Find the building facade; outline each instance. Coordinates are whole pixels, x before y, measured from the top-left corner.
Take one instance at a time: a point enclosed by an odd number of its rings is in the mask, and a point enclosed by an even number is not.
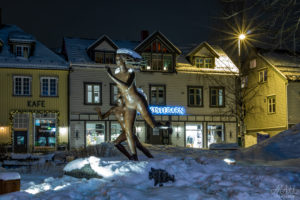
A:
[[[63,47],[63,53],[70,64],[70,101],[69,105],[70,115],[70,148],[78,148],[96,144],[106,141],[114,140],[120,133],[120,127],[113,115],[104,120],[99,120],[95,108],[100,107],[102,112],[106,112],[110,107],[115,105],[116,95],[118,91],[116,87],[107,75],[105,65],[116,69],[115,58],[117,48],[126,48],[134,50],[143,56],[145,62],[140,69],[135,67],[137,87],[144,91],[155,120],[164,123],[170,123],[173,130],[172,134],[167,130],[151,129],[141,117],[137,114],[136,129],[136,134],[142,142],[154,144],[166,144],[186,147],[207,148],[212,143],[237,143],[236,126],[236,118],[232,113],[235,109],[232,91],[235,86],[235,77],[237,69],[229,58],[219,47],[210,45],[205,42],[189,51],[183,53],[160,32],[155,32],[137,42],[111,40],[108,36],[103,36],[96,40],[76,38],[64,38]]]
[[[38,41],[31,35],[26,33],[17,26],[9,25],[3,25],[0,29],[1,46],[0,51],[0,111],[0,143],[7,146],[10,151],[23,153],[30,152],[55,151],[59,145],[67,145],[68,141],[68,106],[68,65],[63,58],[61,58]]]
[[[257,48],[252,51],[245,63],[244,67],[249,72],[245,75],[243,87],[248,95],[245,102],[246,108],[246,116],[245,120],[246,126],[246,130],[245,143],[246,147],[253,145],[260,142],[265,138],[271,137],[279,133],[300,122],[300,115],[299,111],[300,103],[300,70],[299,65],[300,61],[300,57],[283,50],[269,50]]]

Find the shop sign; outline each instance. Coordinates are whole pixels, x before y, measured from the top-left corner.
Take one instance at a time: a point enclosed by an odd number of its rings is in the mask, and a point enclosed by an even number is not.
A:
[[[30,107],[45,107],[45,101],[43,100],[31,101],[33,100],[28,100],[27,102],[27,106]]]
[[[149,108],[152,114],[155,115],[186,115],[186,111],[184,107],[182,106],[151,106],[150,104]]]

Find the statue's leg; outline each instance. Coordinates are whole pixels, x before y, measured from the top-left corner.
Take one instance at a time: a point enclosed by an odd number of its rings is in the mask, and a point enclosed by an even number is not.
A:
[[[134,133],[133,132],[134,125],[136,114],[136,110],[127,108],[125,111],[125,114],[124,118],[125,124],[126,136],[129,147],[132,154],[132,159],[134,160],[138,160],[137,157],[135,141],[133,137]]]
[[[152,154],[150,153],[148,149],[147,149],[141,144],[136,135],[134,135],[134,138],[136,143],[136,147],[140,150],[149,158],[153,158]]]
[[[126,136],[125,131],[122,131],[122,132],[118,137],[113,143],[115,144],[115,147],[129,159],[132,159],[132,157],[128,152],[126,149],[121,143],[126,140]]]
[[[136,103],[139,105],[137,107],[138,112],[140,112],[140,113],[143,118],[151,128],[155,128],[157,125],[157,124],[151,114],[147,106],[148,106],[147,104],[142,101]]]

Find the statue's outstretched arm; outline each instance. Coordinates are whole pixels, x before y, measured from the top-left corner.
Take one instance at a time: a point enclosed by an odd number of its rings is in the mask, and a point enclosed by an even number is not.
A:
[[[102,115],[101,112],[100,108],[96,108],[95,110],[96,110],[101,121],[102,120],[108,118],[110,114],[111,115],[113,113],[116,107],[113,107],[109,109],[106,113]]]

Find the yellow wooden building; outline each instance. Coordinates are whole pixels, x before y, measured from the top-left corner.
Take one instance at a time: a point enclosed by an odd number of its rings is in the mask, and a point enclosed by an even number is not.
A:
[[[300,57],[283,50],[273,50],[255,49],[249,56],[247,60],[244,64],[245,73],[242,82],[242,86],[244,89],[244,97],[246,115],[245,122],[246,126],[245,143],[245,147],[248,147],[257,143],[266,138],[271,137],[279,133],[300,122]]]
[[[3,25],[0,30],[0,37],[2,44],[0,51],[0,143],[2,147],[14,152],[32,152],[49,151],[57,149],[57,147],[62,145],[67,146],[68,142],[68,66],[64,59],[54,53],[38,41],[31,35],[26,33],[16,26],[10,25]]]

